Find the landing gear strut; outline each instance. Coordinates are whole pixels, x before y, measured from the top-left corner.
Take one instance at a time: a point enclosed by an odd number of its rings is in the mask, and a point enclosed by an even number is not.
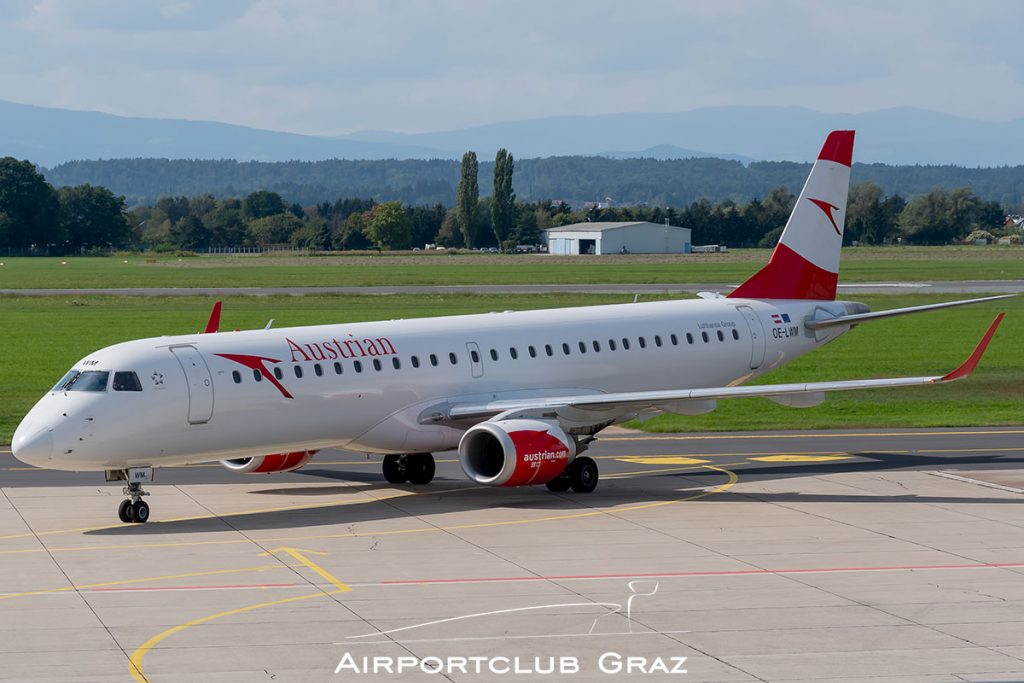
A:
[[[436,467],[432,453],[415,453],[413,454],[391,454],[384,457],[382,469],[385,480],[394,484],[410,483],[414,485],[425,485],[430,483],[434,476]]]
[[[121,502],[118,508],[118,515],[120,520],[125,523],[144,523],[148,521],[150,512],[148,504],[141,498],[150,494],[143,490],[141,483],[136,482],[132,482],[123,488],[123,493],[127,498]]]

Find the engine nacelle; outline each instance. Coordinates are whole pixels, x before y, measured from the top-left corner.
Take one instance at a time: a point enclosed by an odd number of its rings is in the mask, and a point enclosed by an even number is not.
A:
[[[575,441],[555,422],[530,419],[511,419],[477,424],[465,432],[459,444],[459,461],[467,476],[476,483],[491,486],[517,486],[545,484],[559,476],[576,455]]]
[[[286,472],[298,469],[308,463],[317,451],[298,451],[294,452],[225,460],[220,461],[223,466],[234,472],[246,474],[253,473],[267,473]]]

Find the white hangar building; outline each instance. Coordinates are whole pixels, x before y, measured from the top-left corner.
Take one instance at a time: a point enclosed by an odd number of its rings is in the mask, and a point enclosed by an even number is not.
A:
[[[557,255],[644,253],[691,253],[691,229],[648,222],[637,221],[633,222],[590,222],[571,224],[547,230],[548,252]]]

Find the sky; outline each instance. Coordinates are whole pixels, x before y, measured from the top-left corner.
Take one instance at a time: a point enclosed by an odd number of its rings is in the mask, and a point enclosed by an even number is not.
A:
[[[209,0],[6,0],[0,4],[0,99],[35,105],[102,111],[119,115],[210,120],[299,133],[329,135],[367,129],[421,132],[556,115],[648,111],[682,111],[718,105],[795,105],[828,112],[862,112],[904,105],[997,122],[1024,116],[1024,3],[1015,0],[929,1],[727,0]]]

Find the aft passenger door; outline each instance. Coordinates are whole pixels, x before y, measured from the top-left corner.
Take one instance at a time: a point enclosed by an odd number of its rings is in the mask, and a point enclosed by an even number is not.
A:
[[[763,327],[759,318],[756,313],[751,307],[745,305],[741,305],[736,307],[743,315],[750,331],[752,346],[750,365],[750,369],[756,369],[760,367],[764,360],[765,354],[765,335]]]
[[[211,374],[205,360],[197,349],[191,346],[178,346],[170,349],[183,369],[188,389],[189,404],[188,413],[188,423],[194,425],[208,423],[212,417],[214,402],[214,392]]]

